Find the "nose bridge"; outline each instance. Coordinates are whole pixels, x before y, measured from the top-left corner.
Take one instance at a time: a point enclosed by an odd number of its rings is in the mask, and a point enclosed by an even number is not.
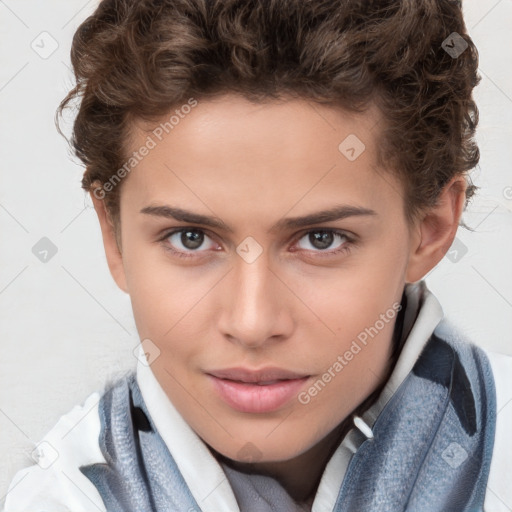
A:
[[[227,288],[221,328],[225,334],[241,343],[252,346],[258,346],[265,343],[269,338],[288,333],[289,323],[285,306],[280,299],[280,293],[277,279],[270,268],[268,259],[264,252],[253,263],[248,263],[241,258],[237,259]]]

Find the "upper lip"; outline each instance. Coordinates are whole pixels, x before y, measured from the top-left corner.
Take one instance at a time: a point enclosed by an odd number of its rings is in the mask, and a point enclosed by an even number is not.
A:
[[[309,376],[305,374],[301,374],[291,371],[275,367],[267,367],[257,370],[253,370],[240,367],[223,369],[208,371],[207,373],[221,379],[226,379],[249,383],[266,382],[268,381],[281,380],[300,379]]]

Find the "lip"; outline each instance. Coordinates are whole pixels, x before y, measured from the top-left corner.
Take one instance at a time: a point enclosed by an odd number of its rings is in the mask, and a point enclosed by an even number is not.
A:
[[[241,367],[232,368],[207,371],[207,373],[221,379],[227,379],[240,382],[251,383],[266,382],[276,380],[282,380],[299,379],[309,376],[307,375],[275,367],[267,367],[257,370],[248,369]]]
[[[301,388],[310,376],[282,369],[271,367],[258,370],[250,370],[242,368],[235,368],[206,372],[216,393],[229,405],[238,411],[250,413],[262,413],[275,411],[283,406],[298,394]]]

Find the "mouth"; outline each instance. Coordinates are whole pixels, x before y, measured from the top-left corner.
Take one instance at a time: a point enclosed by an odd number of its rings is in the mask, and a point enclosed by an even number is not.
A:
[[[254,413],[263,413],[275,411],[287,404],[290,400],[296,396],[310,376],[277,368],[268,368],[257,371],[239,368],[207,372],[207,376],[210,380],[215,393],[232,408],[241,412]]]
[[[298,379],[310,376],[309,375],[275,367],[267,367],[257,370],[253,370],[240,367],[232,368],[208,371],[207,373],[215,377],[234,381],[255,384],[255,383],[272,384],[278,381]]]

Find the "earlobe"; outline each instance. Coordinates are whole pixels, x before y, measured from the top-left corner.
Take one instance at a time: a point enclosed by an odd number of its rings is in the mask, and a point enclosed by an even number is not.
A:
[[[412,241],[411,250],[406,276],[406,282],[415,282],[420,280],[433,268],[437,265],[445,255],[452,244],[456,234],[465,203],[465,192],[467,185],[464,176],[456,176],[444,187],[439,197],[437,204],[426,212],[416,228],[414,237]]]
[[[104,200],[97,197],[94,192],[94,183],[90,194],[100,225],[106,257],[110,272],[114,280],[120,289],[129,294],[126,281],[126,277],[123,262],[122,254],[118,246],[115,234],[114,224],[105,206]]]

